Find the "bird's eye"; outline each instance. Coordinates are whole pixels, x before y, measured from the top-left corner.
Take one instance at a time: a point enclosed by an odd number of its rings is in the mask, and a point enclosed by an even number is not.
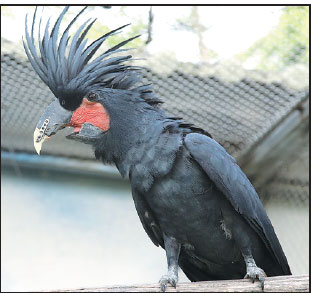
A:
[[[65,106],[66,103],[65,100],[61,100],[61,105],[64,106]]]
[[[88,96],[88,100],[90,101],[93,101],[97,99],[98,95],[97,94],[92,92],[92,94],[91,92]]]

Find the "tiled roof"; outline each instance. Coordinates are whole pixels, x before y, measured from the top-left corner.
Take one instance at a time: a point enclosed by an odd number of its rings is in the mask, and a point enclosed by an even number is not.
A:
[[[177,69],[166,74],[161,74],[155,70],[148,68],[143,71],[143,80],[147,83],[152,82],[157,95],[165,101],[163,107],[172,115],[182,117],[188,122],[205,129],[231,153],[235,156],[243,154],[245,150],[260,139],[266,133],[283,117],[289,113],[298,103],[307,97],[308,93],[307,89],[296,90],[288,88],[279,83],[266,83],[254,80],[246,77],[237,81],[224,81],[219,76],[198,74],[195,65],[189,64],[187,72]],[[53,95],[48,88],[38,77],[27,60],[21,48],[5,40],[1,40],[2,45],[1,62],[1,97],[1,122],[2,149],[14,151],[34,152],[32,135],[36,124],[43,110],[53,99]],[[89,146],[70,141],[64,139],[64,135],[61,131],[53,138],[54,143],[46,143],[43,148],[43,153],[83,158],[92,158],[93,154]]]

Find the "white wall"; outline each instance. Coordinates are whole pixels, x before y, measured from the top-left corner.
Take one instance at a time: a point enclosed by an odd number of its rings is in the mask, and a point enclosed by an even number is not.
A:
[[[2,291],[31,291],[100,286],[112,284],[123,284],[156,283],[162,275],[166,273],[167,267],[164,250],[155,246],[144,231],[136,212],[130,192],[129,185],[120,181],[115,182],[106,180],[99,177],[93,178],[60,174],[44,171],[37,172],[26,169],[20,169],[20,174],[3,167],[1,177],[2,181],[1,192],[1,232],[2,279],[1,286]],[[181,281],[186,281],[181,272]]]

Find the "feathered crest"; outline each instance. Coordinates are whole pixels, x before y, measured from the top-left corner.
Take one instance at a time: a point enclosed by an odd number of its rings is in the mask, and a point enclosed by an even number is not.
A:
[[[128,24],[106,33],[86,47],[87,42],[86,35],[96,20],[89,19],[80,26],[73,36],[69,36],[69,30],[81,14],[85,11],[86,7],[79,12],[68,25],[61,36],[58,43],[59,30],[61,22],[69,7],[65,7],[57,19],[50,33],[49,32],[50,17],[47,22],[44,31],[43,37],[41,39],[41,28],[42,18],[41,16],[38,25],[38,38],[35,42],[34,32],[37,19],[37,7],[34,13],[32,21],[31,31],[29,34],[27,23],[27,14],[25,20],[25,35],[26,41],[23,40],[25,51],[34,69],[42,80],[46,83],[57,98],[70,99],[79,98],[97,85],[104,87],[122,89],[130,89],[139,79],[139,75],[134,72],[138,67],[123,64],[123,62],[132,58],[131,55],[106,58],[112,54],[123,51],[128,51],[120,48],[139,36],[135,36],[120,43],[101,54],[93,60],[91,59],[102,44],[107,38],[117,33]],[[145,92],[147,100],[150,92],[149,86],[137,87],[136,91]]]

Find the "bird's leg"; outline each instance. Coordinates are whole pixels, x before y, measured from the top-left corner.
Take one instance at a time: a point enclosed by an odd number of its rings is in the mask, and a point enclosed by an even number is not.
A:
[[[175,238],[165,235],[167,234],[162,234],[164,235],[164,244],[166,252],[168,268],[168,272],[166,275],[162,276],[159,282],[160,283],[162,292],[166,291],[167,284],[170,283],[175,288],[178,281],[178,261],[181,245],[177,241]]]
[[[252,255],[251,255],[250,251],[246,254],[242,253],[243,256],[246,264],[246,270],[247,272],[244,278],[250,278],[253,283],[255,279],[259,279],[259,280],[261,284],[262,290],[264,290],[264,279],[266,276],[265,272],[260,268],[257,266]]]
[[[266,276],[265,272],[260,268],[256,265],[256,263],[252,254],[251,244],[252,242],[248,234],[243,232],[249,228],[246,228],[246,223],[242,223],[239,225],[233,225],[233,220],[231,223],[229,217],[227,223],[228,223],[234,239],[240,250],[244,259],[246,266],[246,272],[245,279],[249,278],[254,282],[255,278],[259,280],[261,284],[262,290],[264,289],[264,279]]]

